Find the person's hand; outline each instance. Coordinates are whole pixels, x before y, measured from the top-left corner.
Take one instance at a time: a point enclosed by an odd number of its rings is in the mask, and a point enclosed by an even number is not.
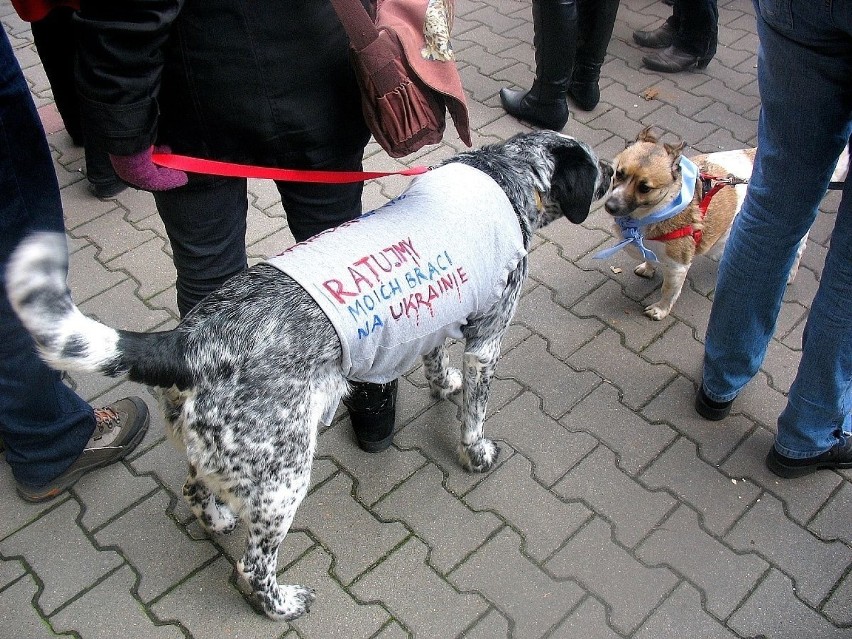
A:
[[[188,181],[188,176],[184,172],[155,165],[152,160],[152,152],[169,153],[170,149],[166,147],[151,147],[145,150],[132,155],[110,155],[110,160],[117,175],[126,182],[141,189],[149,191],[165,191],[185,185]]]

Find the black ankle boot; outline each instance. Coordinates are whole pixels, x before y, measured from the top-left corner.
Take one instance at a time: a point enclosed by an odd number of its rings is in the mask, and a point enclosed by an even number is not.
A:
[[[590,111],[596,107],[600,99],[599,79],[601,67],[604,62],[608,46],[611,39],[619,5],[619,0],[596,0],[592,2],[581,2],[578,7],[579,11],[579,34],[576,59],[567,93],[572,100],[581,110]]]
[[[575,0],[533,0],[532,6],[536,68],[536,79],[530,91],[502,89],[500,95],[502,105],[508,113],[520,119],[554,130],[561,130],[570,118],[566,100],[567,90],[574,64],[576,49],[569,44],[577,41],[578,19],[577,4]]]
[[[585,111],[591,111],[596,107],[600,99],[599,79],[600,75],[600,64],[583,64],[577,63],[574,68],[571,82],[568,88],[568,95],[576,106]]]
[[[520,119],[548,129],[559,131],[564,127],[570,116],[566,100],[567,92],[564,87],[544,87],[537,81],[529,91],[507,89],[503,88],[500,92],[501,103],[506,112]]]
[[[633,32],[633,38],[635,42],[641,46],[649,48],[666,48],[672,44],[677,29],[667,21],[655,30],[649,31],[638,30]]]
[[[374,453],[384,450],[390,446],[392,442],[395,419],[395,411],[398,385],[397,380],[384,384],[377,384],[362,382],[352,382],[350,394],[343,401],[349,412],[352,425],[360,448],[366,452]]]

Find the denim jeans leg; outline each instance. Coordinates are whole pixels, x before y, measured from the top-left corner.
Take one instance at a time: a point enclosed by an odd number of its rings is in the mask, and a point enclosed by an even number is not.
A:
[[[844,441],[844,431],[849,433],[852,408],[852,304],[849,300],[852,284],[852,183],[847,179],[821,279],[804,332],[802,360],[788,397],[788,403],[778,420],[778,432],[774,446],[783,455],[794,458],[814,457]]]
[[[774,3],[755,2],[760,46],[758,53],[758,77],[763,107],[758,126],[758,150],[754,170],[742,210],[735,222],[720,264],[717,286],[706,337],[703,386],[710,399],[725,402],[734,398],[759,369],[773,333],[798,243],[813,223],[836,159],[850,135],[850,55],[821,46],[829,28],[830,19],[822,13],[824,6],[803,0],[795,0],[785,8],[801,12],[795,22],[782,12],[773,14]],[[849,38],[829,38],[848,48]],[[796,33],[787,25],[797,24]]]
[[[38,357],[32,340],[9,305],[3,283],[6,263],[12,251],[28,232],[35,230],[64,231],[59,191],[50,153],[26,82],[4,31],[0,39],[0,337],[0,432],[6,448],[6,458],[17,481],[33,486],[43,485],[62,473],[80,454],[95,427],[93,409],[62,382],[58,373],[49,369]]]

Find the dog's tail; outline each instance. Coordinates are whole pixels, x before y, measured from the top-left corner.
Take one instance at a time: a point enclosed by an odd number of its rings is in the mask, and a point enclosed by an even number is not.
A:
[[[189,385],[190,374],[185,360],[182,335],[176,331],[145,333],[116,330],[84,315],[73,302],[67,286],[68,254],[65,234],[53,232],[37,232],[25,238],[15,250],[6,268],[6,289],[12,307],[34,339],[45,362],[51,367],[59,370],[96,372],[113,377],[125,376],[133,381],[164,387]]]

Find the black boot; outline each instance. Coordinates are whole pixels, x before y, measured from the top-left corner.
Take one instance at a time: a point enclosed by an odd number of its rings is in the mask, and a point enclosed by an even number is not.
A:
[[[576,0],[533,0],[532,8],[533,12],[535,57],[536,61],[536,79],[530,91],[501,89],[500,96],[503,107],[511,115],[549,129],[561,130],[570,118],[566,101],[567,89],[574,63],[575,43],[577,39],[578,15]]]
[[[590,111],[596,107],[600,99],[599,80],[600,72],[612,34],[620,0],[579,0],[579,42],[576,55],[576,60],[568,89],[568,95],[581,110]]]
[[[665,48],[671,45],[677,32],[677,20],[669,19],[662,25],[656,29],[651,31],[638,30],[633,33],[633,38],[635,42],[641,46],[651,48]]]
[[[343,401],[348,410],[353,428],[360,448],[366,452],[379,452],[389,447],[392,442],[395,419],[395,411],[398,385],[397,380],[384,384],[377,384],[362,382],[352,382],[350,394]]]

